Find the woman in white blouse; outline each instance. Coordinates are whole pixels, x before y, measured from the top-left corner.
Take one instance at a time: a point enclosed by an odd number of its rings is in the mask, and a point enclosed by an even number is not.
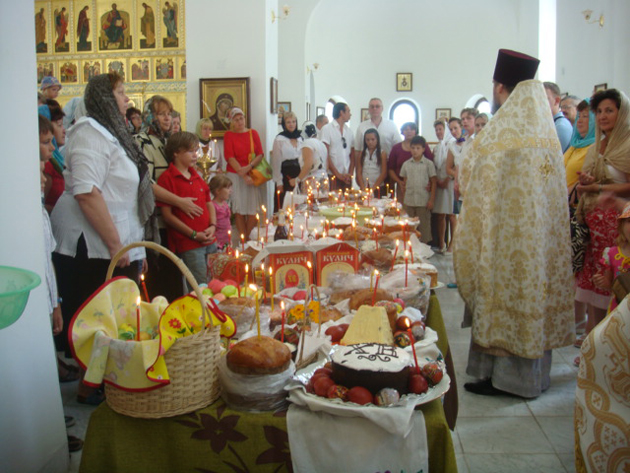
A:
[[[154,196],[146,159],[135,143],[125,124],[125,113],[129,99],[125,94],[122,78],[116,74],[102,74],[91,79],[85,90],[85,104],[88,116],[79,119],[68,133],[65,151],[67,168],[64,172],[66,187],[51,216],[53,231],[57,244],[53,258],[58,276],[59,293],[63,299],[64,330],[58,341],[58,348],[69,354],[67,328],[72,317],[78,309],[105,280],[106,271],[112,257],[127,244],[154,237],[157,228],[154,215]],[[124,275],[137,281],[145,258],[145,249],[137,248],[125,254],[118,262],[115,275]],[[82,396],[79,388],[79,401],[92,403],[88,394]]]
[[[276,185],[276,192],[280,191],[280,205],[282,205],[285,192],[293,190],[293,187],[289,181],[297,177],[300,172],[299,158],[302,141],[301,132],[297,127],[297,116],[292,112],[287,112],[283,115],[282,124],[283,131],[277,135],[274,141],[272,155],[273,180]],[[276,198],[273,202],[277,202]]]

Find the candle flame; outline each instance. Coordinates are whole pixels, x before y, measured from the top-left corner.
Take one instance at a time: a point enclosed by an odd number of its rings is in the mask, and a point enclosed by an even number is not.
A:
[[[272,276],[273,272],[273,268],[271,265],[269,268],[269,275]]]
[[[396,247],[399,247],[399,241],[397,238],[396,243]]]
[[[141,275],[141,281],[143,281],[144,283],[145,277],[143,272]]]
[[[236,259],[240,258],[239,257],[239,251],[240,250],[236,249],[235,254]]]
[[[251,284],[247,287],[253,291],[256,292],[258,291],[258,287],[254,284]]]
[[[141,297],[139,295],[136,300],[136,305],[139,306],[140,306],[141,301]]]
[[[379,275],[379,271],[375,269],[374,272],[374,273],[377,277]]]
[[[242,234],[240,236],[242,241],[243,239],[244,241],[244,234]]]
[[[249,272],[249,266],[247,263],[245,266],[245,271],[246,273]]]
[[[284,301],[281,301],[281,308],[283,312],[285,309],[285,305]]]
[[[261,265],[261,269],[264,273],[264,268],[265,266],[263,262]]]
[[[312,267],[312,265],[310,261],[307,261],[307,266],[309,269],[309,271]]]

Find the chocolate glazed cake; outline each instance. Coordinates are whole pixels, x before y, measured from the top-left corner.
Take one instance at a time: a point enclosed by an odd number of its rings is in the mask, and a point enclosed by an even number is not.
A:
[[[351,388],[357,386],[362,386],[374,394],[384,388],[395,388],[401,395],[408,392],[408,380],[410,372],[411,356],[404,350],[393,346],[371,343],[346,346],[339,346],[332,355],[332,378],[336,384]]]

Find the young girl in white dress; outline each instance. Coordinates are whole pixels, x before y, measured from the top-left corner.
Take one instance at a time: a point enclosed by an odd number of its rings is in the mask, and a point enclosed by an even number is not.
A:
[[[357,171],[356,175],[357,183],[361,189],[371,188],[376,196],[378,195],[377,189],[381,186],[381,192],[385,191],[382,189],[387,173],[387,156],[385,152],[381,150],[380,137],[376,129],[372,128],[365,131],[363,149],[361,155],[356,167]]]

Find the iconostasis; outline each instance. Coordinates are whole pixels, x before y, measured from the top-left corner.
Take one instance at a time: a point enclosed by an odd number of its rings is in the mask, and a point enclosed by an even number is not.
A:
[[[115,71],[124,77],[126,92],[136,108],[142,110],[146,100],[156,94],[166,96],[182,116],[182,127],[186,130],[186,62],[185,49],[184,0],[167,1],[161,0],[119,0],[115,2],[99,0],[53,0],[49,1],[35,1],[34,22],[35,20],[38,85],[45,76],[51,75],[58,78],[63,87],[57,99],[63,107],[72,97],[83,96],[85,86],[91,77],[103,73]]]

